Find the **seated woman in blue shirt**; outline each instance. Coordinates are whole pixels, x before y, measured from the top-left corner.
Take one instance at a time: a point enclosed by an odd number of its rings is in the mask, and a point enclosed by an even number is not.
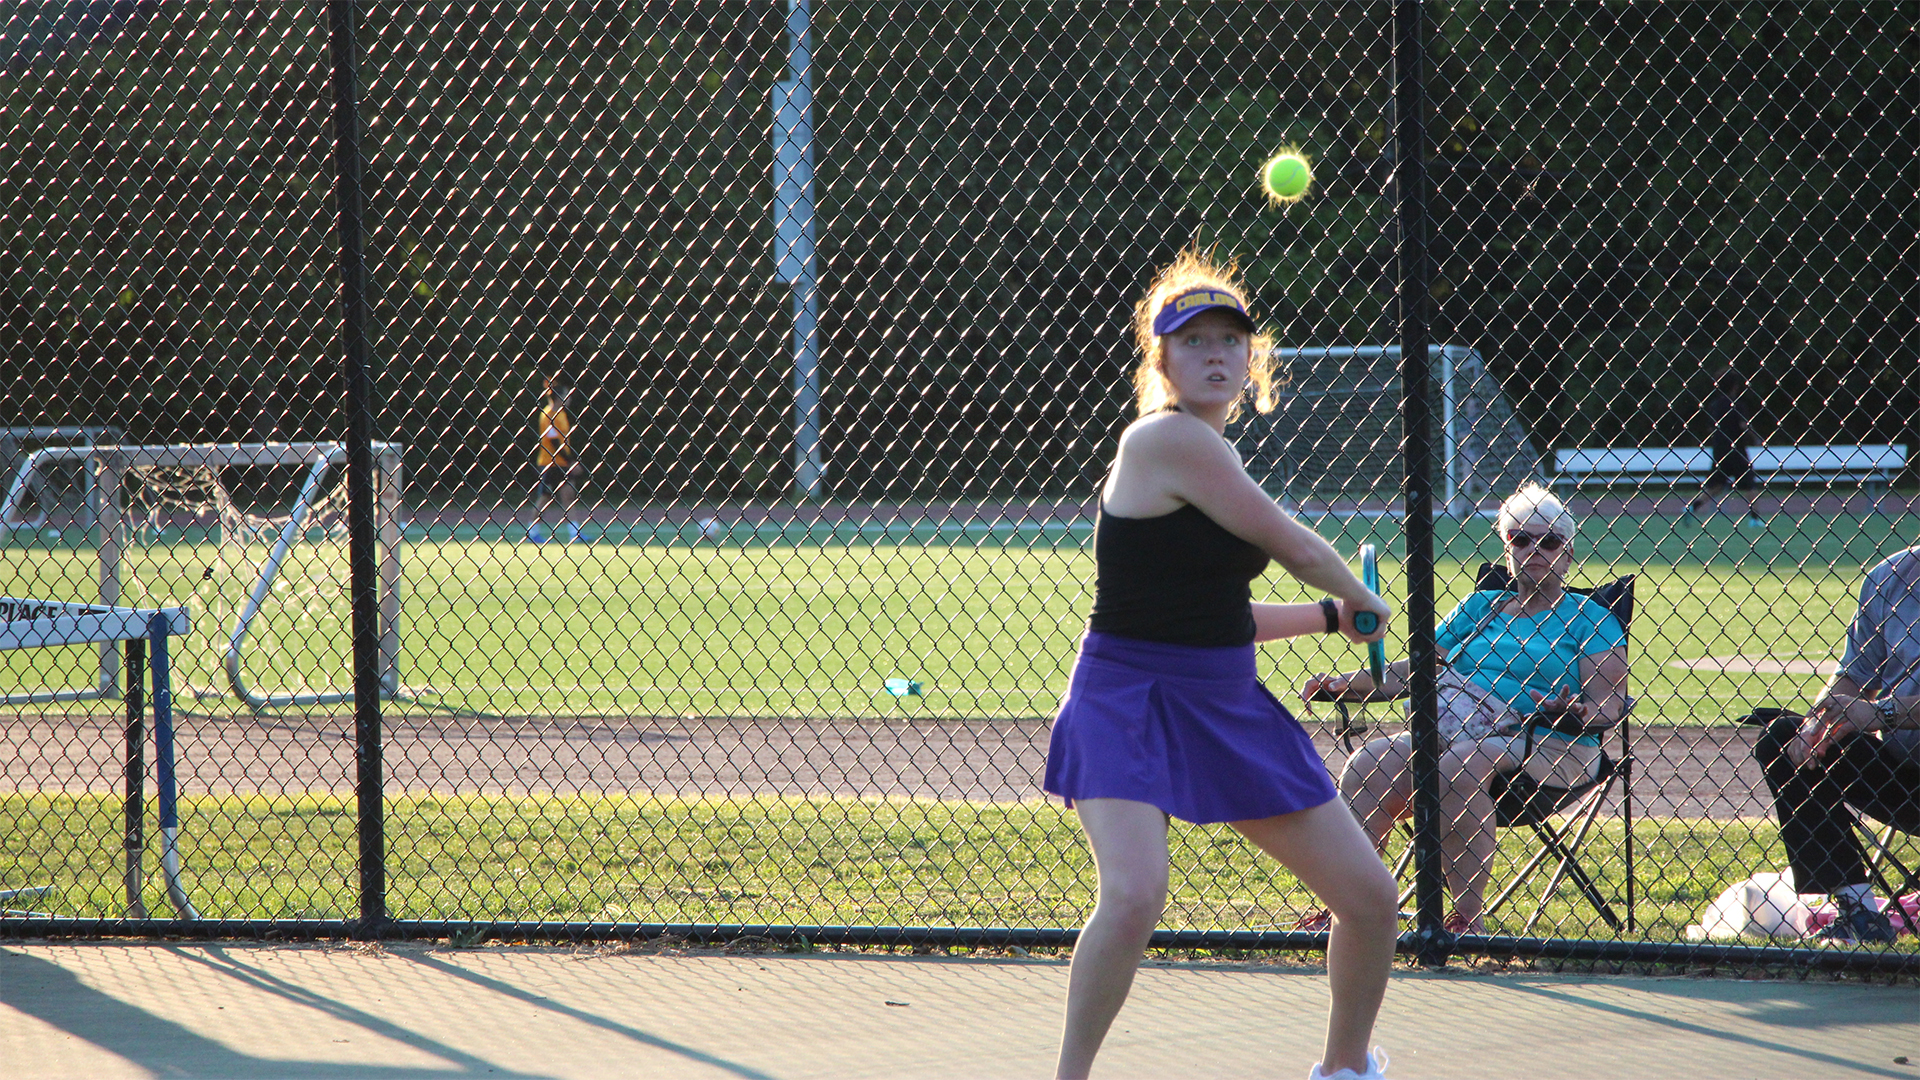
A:
[[[1563,587],[1577,530],[1573,517],[1547,489],[1530,484],[1502,504],[1497,523],[1517,592],[1475,592],[1454,609],[1437,632],[1438,652],[1446,660],[1441,676],[1443,866],[1454,905],[1446,924],[1455,933],[1483,933],[1484,895],[1497,842],[1490,786],[1494,776],[1522,768],[1525,717],[1539,711],[1563,711],[1596,728],[1619,720],[1625,711],[1628,662],[1624,629],[1603,605]],[[1371,740],[1348,760],[1341,776],[1341,790],[1382,853],[1393,826],[1412,812],[1411,734]],[[1566,784],[1594,774],[1601,756],[1598,734],[1569,737],[1538,728],[1528,772]],[[1322,693],[1348,700],[1387,700],[1407,695],[1407,660],[1389,666],[1378,688],[1367,673],[1312,676],[1301,689],[1308,700]]]

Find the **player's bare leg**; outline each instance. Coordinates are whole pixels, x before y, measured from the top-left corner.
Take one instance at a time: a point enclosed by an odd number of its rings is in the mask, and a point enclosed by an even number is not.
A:
[[[1370,1072],[1369,1044],[1387,984],[1397,943],[1398,920],[1396,883],[1343,799],[1334,799],[1317,807],[1271,818],[1232,823],[1236,829],[1294,873],[1333,913],[1327,952],[1330,1004],[1321,1068],[1326,1075],[1350,1068],[1357,1076]]]
[[[1167,817],[1160,809],[1146,803],[1115,799],[1087,799],[1074,803],[1096,861],[1098,880],[1097,904],[1078,938],[1072,956],[1065,1021],[1055,1076],[1068,1080],[1086,1077],[1107,1031],[1127,997],[1147,943],[1164,910],[1168,881]]]

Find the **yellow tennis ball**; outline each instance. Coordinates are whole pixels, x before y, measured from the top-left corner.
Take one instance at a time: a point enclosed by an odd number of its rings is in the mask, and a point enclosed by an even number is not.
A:
[[[1304,197],[1312,181],[1312,174],[1306,158],[1297,151],[1287,150],[1276,155],[1266,162],[1261,173],[1263,188],[1270,201],[1276,204],[1293,203]]]

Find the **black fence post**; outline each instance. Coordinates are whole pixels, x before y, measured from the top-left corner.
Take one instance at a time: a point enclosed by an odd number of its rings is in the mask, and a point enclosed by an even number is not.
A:
[[[144,850],[144,750],[146,736],[144,687],[147,654],[145,640],[136,638],[125,642],[125,691],[124,841],[125,859],[123,880],[126,899],[126,917],[131,920],[148,918],[142,898],[142,881]]]
[[[333,67],[336,185],[345,369],[348,393],[347,482],[349,498],[348,527],[353,650],[357,804],[361,897],[356,937],[379,938],[387,919],[385,901],[379,590],[373,481],[371,357],[363,223],[363,164],[359,147],[356,0],[331,0],[331,48]]]
[[[1415,789],[1416,907],[1415,954],[1422,965],[1445,965],[1453,942],[1443,927],[1439,792],[1432,496],[1431,475],[1434,464],[1429,354],[1426,179],[1424,167],[1422,0],[1400,0],[1395,4],[1393,55],[1395,119],[1394,166],[1398,229],[1396,276],[1403,399],[1402,423],[1409,657]]]

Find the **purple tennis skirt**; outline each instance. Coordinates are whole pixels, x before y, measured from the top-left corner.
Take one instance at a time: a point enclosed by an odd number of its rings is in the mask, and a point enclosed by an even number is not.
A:
[[[1066,697],[1053,724],[1044,780],[1045,791],[1069,800],[1115,797],[1147,803],[1194,824],[1259,819],[1319,806],[1338,795],[1324,762],[1300,724],[1257,679],[1254,646],[1204,647],[1159,643],[1088,631],[1083,639]]]

